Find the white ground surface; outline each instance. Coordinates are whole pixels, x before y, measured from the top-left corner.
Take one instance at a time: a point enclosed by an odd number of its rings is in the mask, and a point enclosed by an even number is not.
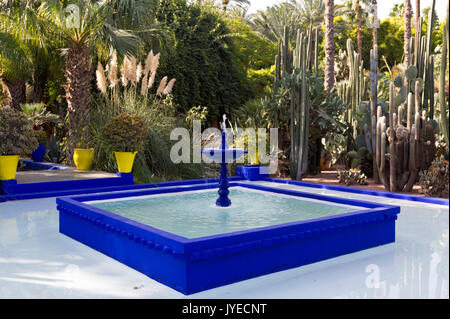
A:
[[[29,200],[0,203],[0,298],[449,298],[449,207],[334,191],[326,191],[310,188],[272,183],[258,182],[275,187],[280,187],[357,199],[368,200],[403,206],[397,222],[397,239],[395,243],[260,277],[186,296],[149,278],[142,274],[58,232],[58,215],[54,198]]]

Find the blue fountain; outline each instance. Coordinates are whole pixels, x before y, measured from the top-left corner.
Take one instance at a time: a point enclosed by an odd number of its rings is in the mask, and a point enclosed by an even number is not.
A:
[[[223,115],[223,121],[221,125],[222,130],[221,135],[221,149],[202,149],[202,154],[204,154],[215,162],[220,164],[220,172],[219,189],[218,191],[219,197],[216,202],[216,205],[222,207],[228,207],[231,205],[231,201],[228,196],[229,192],[228,188],[229,188],[227,163],[230,163],[241,157],[249,151],[242,149],[230,149],[227,144],[226,137],[226,115]]]

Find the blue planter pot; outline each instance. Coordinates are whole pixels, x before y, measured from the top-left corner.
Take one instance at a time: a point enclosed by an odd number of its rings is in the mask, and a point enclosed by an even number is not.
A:
[[[44,144],[39,144],[39,146],[35,149],[31,155],[32,158],[34,162],[42,162],[46,152],[46,149]]]
[[[244,178],[251,181],[254,181],[262,179],[264,177],[268,177],[268,168],[266,167],[262,167],[259,165],[251,165],[247,164],[249,165],[240,166],[236,167],[236,175]]]

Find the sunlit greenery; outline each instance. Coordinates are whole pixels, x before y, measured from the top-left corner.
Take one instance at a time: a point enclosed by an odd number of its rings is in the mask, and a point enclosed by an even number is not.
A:
[[[111,119],[123,113],[138,114],[149,128],[149,135],[142,142],[133,172],[137,182],[210,176],[209,166],[200,165],[176,165],[170,161],[170,131],[177,125],[192,130],[192,120],[200,119],[203,127],[218,126],[224,113],[234,125],[249,127],[280,128],[280,162],[288,161],[290,150],[291,100],[292,74],[300,76],[300,67],[288,71],[276,69],[277,57],[292,55],[298,44],[298,33],[317,32],[318,70],[309,69],[305,77],[311,107],[309,129],[310,164],[309,173],[320,172],[318,157],[331,159],[332,164],[348,165],[348,153],[356,151],[356,134],[346,116],[350,110],[349,102],[337,96],[337,87],[350,79],[347,46],[350,38],[356,52],[360,51],[364,70],[362,76],[368,78],[370,71],[370,51],[373,47],[373,29],[367,25],[370,0],[334,2],[334,36],[334,70],[336,85],[327,89],[326,61],[325,40],[327,32],[325,20],[327,6],[325,0],[285,0],[252,14],[248,10],[252,1],[204,0],[8,0],[0,2],[0,105],[22,111],[33,121],[35,128],[46,130],[50,152],[46,158],[72,165],[71,150],[83,140],[95,147],[96,169],[114,172],[116,168],[114,158],[100,141],[101,131]],[[403,4],[396,4],[387,18],[381,21],[377,30],[378,58],[378,99],[386,110],[390,82],[404,72],[405,9]],[[437,98],[445,23],[434,11],[431,32],[431,55],[434,62],[432,97],[435,121],[440,124],[440,103]],[[442,137],[442,127],[437,125],[436,140],[440,141],[441,155],[448,156],[448,147]],[[422,9],[422,35],[427,35],[429,7]],[[79,9],[80,17],[69,24],[67,7]],[[281,51],[286,27],[289,31],[287,48]],[[364,106],[369,103],[369,82],[367,79]],[[411,22],[412,38],[416,32],[414,15]],[[316,44],[313,39],[307,50],[311,52]],[[448,98],[448,85],[444,94],[444,104]],[[362,41],[358,49],[358,35]],[[448,81],[448,72],[442,77]]]

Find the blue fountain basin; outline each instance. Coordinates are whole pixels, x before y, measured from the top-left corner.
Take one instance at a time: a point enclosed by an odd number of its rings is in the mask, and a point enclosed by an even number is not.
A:
[[[60,232],[170,287],[185,294],[189,294],[255,277],[278,271],[292,268],[394,242],[395,238],[395,224],[400,208],[395,206],[250,184],[232,182],[229,187],[236,192],[232,208],[216,208],[213,203],[216,184],[195,185],[177,188],[173,187],[57,198]]]

